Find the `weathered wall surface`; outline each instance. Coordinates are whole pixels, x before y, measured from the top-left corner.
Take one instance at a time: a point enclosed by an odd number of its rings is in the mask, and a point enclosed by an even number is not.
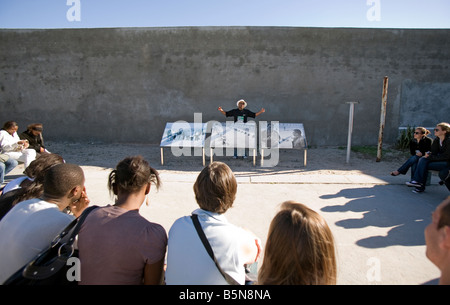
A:
[[[259,111],[263,106],[267,111],[256,120],[304,123],[309,145],[345,145],[347,140],[349,101],[359,101],[355,108],[353,145],[377,144],[379,128],[383,77],[389,76],[388,105],[384,138],[385,142],[395,142],[399,126],[411,124],[434,126],[437,122],[450,120],[450,30],[408,30],[242,27],[195,27],[190,28],[130,28],[108,29],[18,30],[0,30],[0,123],[15,119],[24,130],[28,123],[43,122],[45,138],[55,140],[121,141],[159,143],[166,122],[179,120],[194,121],[194,112],[202,112],[204,121],[226,119],[216,110],[219,105],[227,110],[234,108],[237,100],[243,97],[248,103],[248,110]]]

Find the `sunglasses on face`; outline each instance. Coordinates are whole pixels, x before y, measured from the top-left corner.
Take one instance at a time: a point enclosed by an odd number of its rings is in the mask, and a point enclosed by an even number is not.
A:
[[[441,130],[437,128],[433,130],[435,131],[436,132],[442,131]]]

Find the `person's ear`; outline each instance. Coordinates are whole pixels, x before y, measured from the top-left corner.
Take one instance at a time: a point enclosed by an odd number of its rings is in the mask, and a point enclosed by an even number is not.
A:
[[[442,244],[444,248],[450,251],[450,226],[445,226],[441,229],[443,230],[443,235]]]
[[[70,191],[69,196],[69,198],[78,198],[81,193],[82,189],[80,186],[76,186]]]
[[[150,191],[151,187],[151,183],[148,183],[147,187],[146,185],[145,195],[148,195]]]
[[[118,195],[118,190],[117,185],[118,184],[114,183],[113,182],[112,187],[114,195],[118,196],[116,195]]]

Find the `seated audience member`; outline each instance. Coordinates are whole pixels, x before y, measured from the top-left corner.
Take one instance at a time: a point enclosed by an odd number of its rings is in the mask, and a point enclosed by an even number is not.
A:
[[[432,215],[432,222],[425,228],[426,254],[427,258],[438,267],[441,272],[439,284],[444,285],[450,285],[450,195],[435,210]]]
[[[120,285],[161,284],[163,277],[164,260],[166,252],[167,240],[167,235],[165,230],[161,225],[150,222],[139,214],[139,210],[149,193],[152,183],[159,189],[160,181],[158,172],[149,165],[141,156],[136,157],[129,157],[122,160],[110,174],[108,184],[109,189],[117,198],[115,204],[93,210],[86,219],[81,228],[78,237],[78,246],[81,265],[81,278],[80,285]]]
[[[411,156],[402,166],[395,171],[391,172],[391,176],[397,176],[400,174],[405,175],[410,167],[414,174],[417,163],[422,156],[425,156],[426,152],[431,151],[432,139],[427,136],[430,132],[426,128],[422,127],[416,127],[414,134],[414,138],[410,141],[409,145]]]
[[[48,247],[54,239],[74,218],[79,216],[89,203],[84,186],[84,173],[79,166],[71,164],[58,164],[48,170],[44,180],[44,192],[41,198],[33,199],[21,202],[13,207],[0,222],[0,283],[2,283],[42,251]],[[61,212],[69,207],[72,211],[74,216]]]
[[[33,149],[29,149],[29,144],[27,140],[21,140],[17,134],[18,127],[17,123],[12,121],[7,121],[0,132],[0,148],[3,154],[7,154],[11,158],[18,161],[24,162],[26,168],[28,167],[32,161],[36,158],[36,151]]]
[[[239,284],[245,284],[245,265],[256,263],[260,253],[260,240],[248,231],[229,223],[224,214],[233,204],[237,190],[237,183],[234,175],[231,170],[226,164],[219,162],[214,162],[201,171],[194,185],[195,198],[200,208],[191,213],[196,215],[213,251],[215,257],[221,269]],[[210,257],[195,228],[191,216],[186,216],[176,220],[169,232],[166,278],[166,284],[173,285],[224,285],[228,284],[211,257]]]
[[[19,186],[0,195],[0,221],[12,207],[19,202],[34,198],[39,198],[43,192],[43,185],[46,173],[53,165],[65,163],[62,157],[56,154],[43,154],[33,161],[25,171],[29,175],[24,177],[28,179],[26,179],[16,185]],[[13,180],[12,182],[8,183],[5,189],[12,183],[15,181]]]
[[[29,144],[29,148],[35,150],[37,154],[38,155],[42,153],[47,152],[44,145],[44,140],[42,135],[43,129],[43,125],[39,123],[35,123],[28,126],[26,131],[22,132],[18,137],[22,140],[27,140]]]
[[[442,181],[446,179],[450,166],[450,124],[442,122],[444,123],[438,123],[434,131],[436,137],[434,140],[431,147],[431,152],[420,158],[417,165],[412,181],[405,183],[416,188],[412,192],[420,193],[425,191],[425,185],[427,178],[428,170],[433,170],[440,171],[439,175]]]
[[[12,171],[18,164],[19,163],[15,160],[10,158],[8,155],[4,154],[0,154],[0,186],[3,186],[5,175]],[[0,190],[0,196],[2,193],[3,189]]]
[[[290,201],[282,204],[281,209],[271,222],[266,243],[263,263],[259,271],[258,278],[258,284],[267,285],[332,285],[336,284],[337,271],[334,240],[333,236],[325,220],[316,212],[301,204]]]

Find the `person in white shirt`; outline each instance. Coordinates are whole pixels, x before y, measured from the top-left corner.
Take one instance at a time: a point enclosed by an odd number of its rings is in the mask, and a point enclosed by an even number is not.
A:
[[[83,170],[77,165],[63,163],[54,166],[47,171],[44,183],[44,192],[42,197],[21,202],[13,207],[0,222],[0,283],[4,283],[7,279],[42,251],[48,247],[52,241],[74,218],[79,216],[89,203],[84,185],[85,180]],[[62,212],[68,208],[72,211],[73,216]]]
[[[21,140],[17,134],[18,126],[16,122],[12,121],[7,121],[0,132],[0,145],[1,153],[8,155],[12,159],[23,162],[27,168],[31,162],[36,159],[36,151],[33,149],[29,149],[29,144],[27,140]]]
[[[214,162],[202,170],[194,185],[195,196],[200,208],[193,212],[197,217],[221,269],[240,284],[245,284],[246,276],[244,265],[256,263],[261,250],[260,241],[253,233],[228,222],[224,214],[233,204],[237,190],[237,182],[230,168],[222,162]],[[221,273],[207,252],[195,228],[191,216],[186,216],[176,220],[169,232],[168,244],[167,267],[165,277],[166,284],[171,285],[225,285],[229,283]]]

